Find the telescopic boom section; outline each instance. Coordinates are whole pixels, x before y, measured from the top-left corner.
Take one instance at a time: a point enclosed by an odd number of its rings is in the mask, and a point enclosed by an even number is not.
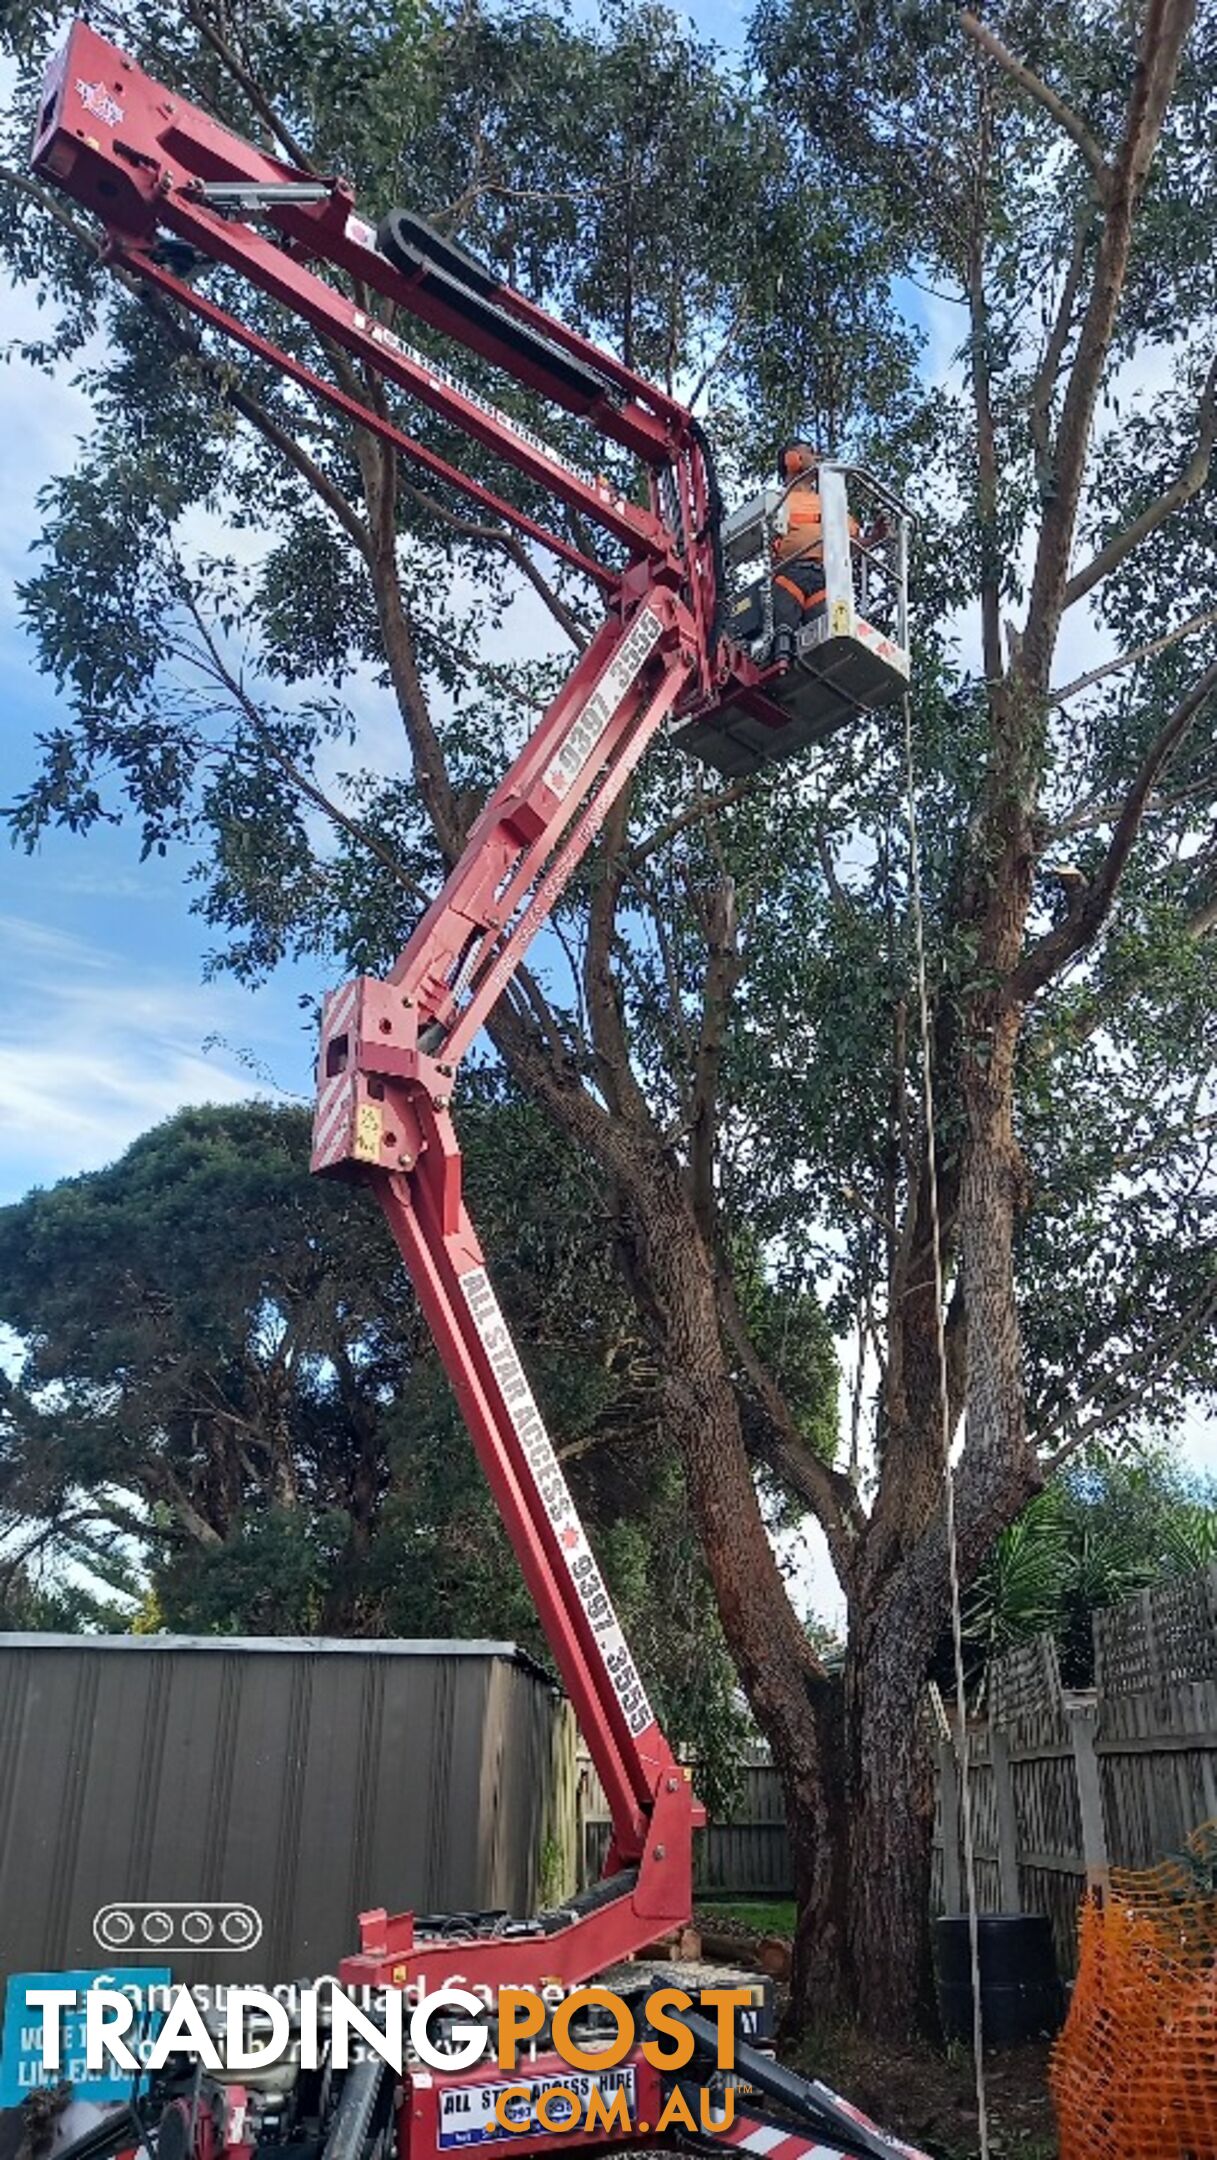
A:
[[[103,220],[109,259],[385,441],[428,473],[596,581],[608,607],[604,624],[474,825],[463,854],[387,980],[359,977],[324,1002],[313,1167],[370,1184],[411,1273],[606,1791],[614,1827],[603,1886],[560,1914],[512,1932],[509,1976],[521,1983],[581,1979],[633,1953],[689,1916],[692,1827],[704,1818],[653,1714],[496,1299],[462,1198],[460,1156],[449,1111],[453,1075],[652,739],[678,708],[714,695],[717,677],[717,495],[699,427],[684,408],[513,290],[419,218],[396,211],[376,231],[356,214],[348,185],[268,157],[143,72],[86,24],[77,24],[47,76],[34,149],[35,170]],[[399,332],[408,314],[638,460],[643,494],[585,472]],[[501,1982],[506,1963],[502,1934],[456,1943],[414,1931],[411,1916],[364,1915],[362,1952],[343,1967],[351,1981],[441,1983],[448,1976]],[[573,515],[556,526],[518,507],[409,434],[370,377],[437,414]],[[285,350],[194,281],[212,263],[237,274],[318,333],[317,364]],[[588,544],[589,530],[608,539],[607,559]],[[358,363],[332,365],[335,348]]]
[[[448,1107],[454,1069],[543,924],[653,735],[667,720],[695,671],[696,637],[685,603],[638,571],[627,574],[619,603],[479,818],[460,860],[386,981],[363,977],[332,993],[324,1005],[313,1168],[369,1178],[415,1284],[605,1790],[613,1823],[606,1896],[540,1941],[512,1945],[511,1971],[519,1985],[556,1975],[572,1983],[627,1957],[687,1918],[691,1907],[691,1830],[703,1817],[655,1719],[498,1303],[462,1198],[459,1153]],[[342,1967],[347,1981],[375,1983],[421,1969],[410,1921],[366,1918],[364,1952]],[[499,1969],[502,1951],[492,1941],[426,1951],[426,1984]]]
[[[612,1867],[641,1867],[635,1897],[646,1917],[634,1947],[657,1934],[655,1899],[669,1922],[686,1918],[692,1798],[651,1710],[489,1281],[461,1195],[460,1159],[448,1109],[455,1067],[541,927],[651,739],[668,717],[692,675],[692,627],[680,598],[660,588],[635,601],[629,576],[623,598],[473,827],[465,852],[386,981],[362,977],[331,994],[324,1007],[313,1164],[319,1172],[361,1173],[371,1181],[411,1274],[498,1502],[607,1795],[613,1822]],[[667,1831],[655,1835],[660,1795]]]
[[[683,407],[512,289],[416,216],[394,211],[376,229],[356,213],[349,184],[271,158],[147,75],[90,26],[78,22],[47,72],[32,157],[35,170],[96,215],[108,230],[107,258],[141,277],[394,446],[429,472],[615,592],[621,559],[644,560],[685,585],[707,649],[703,688],[710,688],[709,648],[715,599],[714,546],[709,532],[714,492],[697,425]],[[186,281],[196,263],[230,267],[318,333],[318,358],[335,347],[517,469],[540,491],[615,543],[617,560],[608,562],[464,474],[326,369],[301,360]],[[639,460],[646,476],[645,504],[610,479],[583,472],[533,431],[409,342],[395,326],[404,313],[470,351]],[[313,264],[331,265],[343,283],[321,276]]]

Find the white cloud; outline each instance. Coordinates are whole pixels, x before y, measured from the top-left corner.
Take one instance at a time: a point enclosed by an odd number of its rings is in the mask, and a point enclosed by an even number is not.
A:
[[[162,908],[177,900],[181,884],[154,877],[148,864],[143,875],[112,870],[81,869],[65,872],[44,866],[41,875],[58,896],[69,901],[79,899],[99,899],[157,905]]]
[[[26,1136],[18,1162],[29,1161],[22,1183],[44,1182],[47,1177],[99,1166],[110,1159],[135,1135],[187,1103],[234,1101],[252,1092],[250,1083],[182,1049],[154,1026],[133,1061],[118,1044],[91,1047],[83,1054],[65,1040],[32,1056],[24,1042],[0,1047],[0,1118],[11,1118]]]
[[[50,476],[69,469],[75,462],[79,443],[91,426],[91,410],[86,393],[75,380],[80,362],[59,365],[52,376],[14,359],[4,372],[5,484],[0,493],[0,569],[4,588],[3,607],[6,614],[12,613],[11,582],[31,572],[30,545],[40,523],[35,496]],[[5,282],[0,288],[3,304],[4,340],[31,340],[49,335],[51,316],[37,308],[32,290]]]
[[[76,937],[51,925],[21,916],[0,913],[0,941],[8,959],[10,986],[14,980],[13,969],[15,964],[19,983],[25,967],[61,966],[86,969],[101,969],[107,965],[105,957]]]
[[[222,1103],[269,1093],[226,1047],[207,1054],[201,1045],[207,1032],[228,1027],[237,1036],[248,1028],[249,1005],[237,987],[220,983],[199,987],[165,974],[140,970],[137,958],[116,955],[17,915],[0,918],[0,935],[6,955],[6,999],[0,1019],[0,1188],[15,1197],[32,1185],[110,1162],[139,1132],[187,1104]]]

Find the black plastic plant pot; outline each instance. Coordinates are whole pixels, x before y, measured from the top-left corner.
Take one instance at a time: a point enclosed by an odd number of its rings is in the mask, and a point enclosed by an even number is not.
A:
[[[1064,1992],[1057,1969],[1050,1923],[1045,1916],[1029,1914],[983,1914],[978,1917],[978,1946],[983,2037],[986,2046],[1003,2047],[1057,2032],[1064,2016]],[[933,1924],[934,1961],[941,2021],[946,2038],[971,2042],[973,2028],[971,1961],[967,1916],[938,1917]]]

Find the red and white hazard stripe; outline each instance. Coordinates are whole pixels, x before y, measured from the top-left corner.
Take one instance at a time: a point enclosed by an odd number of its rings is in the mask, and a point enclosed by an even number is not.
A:
[[[789,2126],[738,2113],[731,2125],[715,2135],[714,2145],[733,2145],[743,2151],[757,2155],[759,2160],[863,2160],[843,2144],[826,2144],[820,2137],[792,2130]],[[927,2160],[927,2156],[884,2132],[860,2111],[834,2094],[834,2102],[863,2127],[882,2138],[894,2156],[907,2156],[907,2160]]]
[[[349,1145],[355,1076],[353,1072],[339,1075],[323,1083],[319,1092],[314,1119],[312,1142],[312,1162],[314,1167],[326,1167],[349,1153]]]
[[[356,1015],[361,982],[357,979],[341,986],[327,996],[323,1003],[319,1084],[313,1125],[311,1162],[314,1169],[329,1167],[349,1155],[356,1075],[353,1064],[340,1073],[326,1077],[327,1054],[330,1043],[348,1031]]]
[[[344,1033],[355,1013],[361,985],[361,978],[356,978],[327,994],[323,1002],[322,1025],[323,1048],[335,1036]]]
[[[733,2145],[769,2160],[860,2160],[860,2156],[847,2154],[840,2146],[823,2144],[819,2139],[803,2134],[790,2132],[784,2127],[738,2115],[732,2125],[716,2136],[716,2143]]]

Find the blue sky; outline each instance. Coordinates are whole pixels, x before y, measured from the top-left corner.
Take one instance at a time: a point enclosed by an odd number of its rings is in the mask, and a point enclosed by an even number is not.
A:
[[[253,1091],[247,1060],[268,1071],[287,1093],[310,1094],[313,1041],[302,1031],[296,997],[320,987],[316,972],[284,968],[265,986],[251,993],[228,979],[202,980],[210,934],[191,912],[183,858],[139,863],[138,835],[127,829],[98,828],[87,838],[53,832],[31,858],[0,845],[0,930],[8,960],[0,1013],[0,1203],[39,1183],[110,1161],[137,1132],[187,1102],[232,1100]],[[55,686],[37,672],[32,644],[21,627],[13,583],[31,569],[30,547],[40,526],[35,497],[50,476],[70,468],[77,439],[88,431],[88,406],[67,372],[52,381],[14,360],[0,375],[5,480],[0,496],[0,645],[5,723],[0,733],[0,801],[9,802],[28,782],[37,759],[33,737],[56,720]],[[738,45],[746,12],[738,0],[711,0],[693,11],[699,30],[725,45]],[[0,287],[4,343],[39,322],[28,295]],[[378,759],[396,758],[399,735],[368,711]],[[12,81],[0,66],[0,100]]]
[[[0,1203],[39,1183],[110,1161],[136,1133],[186,1102],[230,1100],[252,1092],[250,1065],[267,1070],[287,1094],[310,1094],[313,1044],[301,1027],[297,996],[320,988],[316,972],[284,968],[265,986],[249,992],[227,978],[202,979],[210,934],[191,911],[183,857],[139,863],[138,835],[127,828],[97,827],[85,840],[66,832],[49,834],[31,858],[0,845],[0,930],[9,961],[0,1005]],[[5,482],[0,494],[0,644],[5,724],[0,733],[0,803],[26,786],[37,761],[34,738],[56,718],[55,685],[37,671],[32,643],[22,629],[13,583],[28,572],[39,523],[36,494],[51,476],[69,468],[89,422],[88,404],[65,370],[53,381],[14,360],[0,376]],[[704,0],[690,12],[699,32],[725,46],[739,47],[747,14],[742,0]],[[4,341],[42,326],[28,294],[0,287]],[[396,761],[401,734],[377,715],[371,697],[366,703],[371,753],[376,763]],[[0,101],[11,86],[12,74],[0,63]],[[594,0],[577,0],[577,13],[595,16]]]
[[[284,968],[255,992],[227,978],[203,979],[209,932],[191,911],[184,858],[139,862],[137,833],[103,826],[83,840],[67,833],[51,833],[32,857],[0,846],[0,929],[7,961],[0,1011],[0,1203],[44,1182],[111,1161],[138,1132],[186,1103],[235,1100],[256,1090],[250,1067],[269,1074],[283,1092],[306,1100],[311,1091],[312,1038],[302,1027],[297,996],[324,987],[315,969]],[[89,420],[86,400],[66,376],[53,381],[14,361],[0,377],[5,479],[0,498],[0,649],[7,722],[0,734],[0,801],[9,801],[27,783],[36,760],[33,737],[56,720],[55,686],[37,672],[32,645],[21,627],[13,583],[30,569],[30,547],[38,529],[37,492],[53,474],[67,469]],[[919,298],[932,373],[946,373],[959,333],[955,310]],[[740,0],[714,0],[693,10],[698,29],[726,46],[738,46],[746,12]],[[378,763],[397,761],[401,736],[368,696],[366,748]],[[5,338],[33,328],[37,319],[28,295],[1,291]],[[1189,1412],[1183,1421],[1186,1450],[1196,1461],[1217,1460],[1217,1435]],[[1069,674],[1093,658],[1093,635],[1079,619],[1061,661]]]
[[[6,956],[4,995],[0,1000],[0,1200],[15,1197],[32,1184],[106,1163],[139,1131],[187,1102],[232,1100],[252,1091],[241,1053],[261,1059],[289,1091],[308,1092],[312,1047],[301,1030],[290,970],[252,995],[228,980],[202,981],[206,927],[191,915],[182,859],[139,861],[138,833],[128,828],[99,827],[87,838],[54,831],[32,856],[0,845],[0,936]],[[50,477],[69,468],[89,420],[87,402],[65,371],[52,380],[14,359],[0,375],[5,484],[0,492],[0,645],[5,723],[0,733],[0,801],[9,802],[29,781],[37,759],[34,737],[57,720],[56,686],[37,670],[34,648],[20,622],[15,582],[29,573],[39,521],[36,495]],[[4,339],[32,330],[38,319],[28,292],[4,295]]]

